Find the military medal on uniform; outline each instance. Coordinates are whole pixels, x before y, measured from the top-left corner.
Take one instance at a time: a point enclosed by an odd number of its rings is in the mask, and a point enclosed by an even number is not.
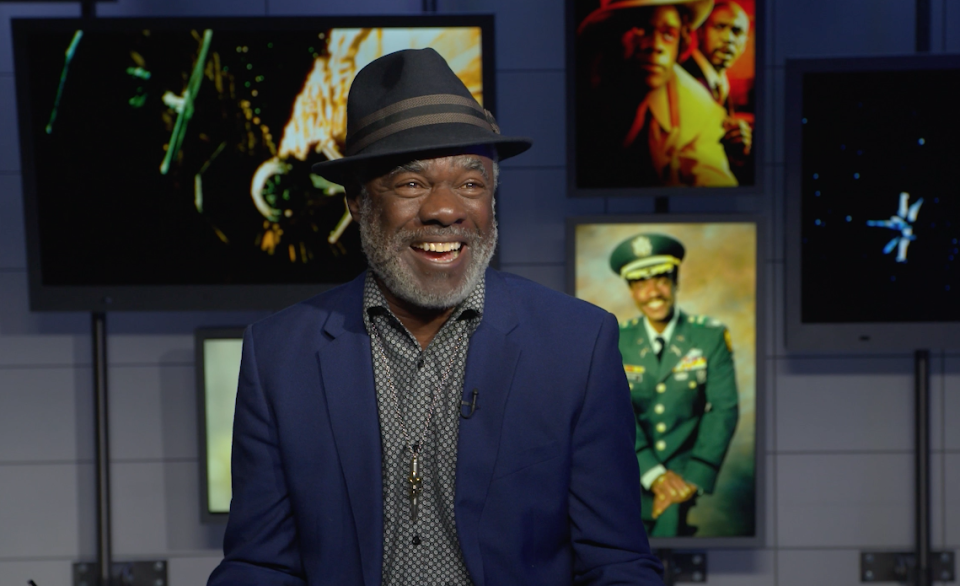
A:
[[[460,333],[448,364],[437,386],[434,390],[431,405],[427,413],[425,423],[419,439],[416,443],[412,442],[403,420],[398,393],[393,383],[388,360],[385,353],[383,341],[375,321],[371,320],[385,376],[387,384],[394,399],[396,417],[403,435],[404,444],[408,449],[411,456],[410,473],[406,480],[410,503],[411,521],[416,523],[423,490],[423,479],[421,475],[420,454],[436,405],[458,355],[464,334]]]

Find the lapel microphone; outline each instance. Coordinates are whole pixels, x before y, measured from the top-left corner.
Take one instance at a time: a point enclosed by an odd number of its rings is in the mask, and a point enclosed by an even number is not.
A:
[[[471,393],[472,397],[471,401],[462,400],[461,405],[460,414],[462,418],[467,419],[471,418],[476,410],[477,406],[478,389],[474,388]],[[464,410],[465,408],[469,408],[469,412],[465,413]]]

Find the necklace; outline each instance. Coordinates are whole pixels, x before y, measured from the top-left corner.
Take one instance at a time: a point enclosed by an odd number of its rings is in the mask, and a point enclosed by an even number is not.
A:
[[[437,386],[433,391],[432,401],[426,417],[425,423],[419,439],[416,443],[411,442],[411,438],[403,420],[398,393],[392,379],[391,371],[384,347],[383,339],[375,320],[371,320],[376,339],[379,356],[385,374],[386,382],[394,400],[396,417],[403,435],[404,442],[411,455],[410,475],[407,479],[407,485],[411,506],[411,521],[416,522],[423,480],[420,474],[419,452],[423,444],[440,394],[447,380],[458,355],[463,338],[463,332],[460,333],[448,364]]]

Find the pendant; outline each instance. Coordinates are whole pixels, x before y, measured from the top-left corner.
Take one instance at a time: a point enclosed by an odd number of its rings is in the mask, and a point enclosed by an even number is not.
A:
[[[417,518],[420,495],[422,491],[422,479],[420,474],[418,454],[415,452],[412,458],[410,475],[407,480],[409,484],[409,493],[411,504],[411,520],[415,522]]]

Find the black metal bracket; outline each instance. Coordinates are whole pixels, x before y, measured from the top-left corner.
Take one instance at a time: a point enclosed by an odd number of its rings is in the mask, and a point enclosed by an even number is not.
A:
[[[111,579],[109,585],[99,584],[98,567],[96,563],[73,563],[73,586],[167,586],[167,564],[165,560],[154,560],[152,561],[115,562],[111,566]]]
[[[914,584],[918,583],[916,573],[917,569],[916,556],[914,552],[861,552],[860,561],[860,572],[861,582],[896,582]],[[931,581],[942,582],[954,582],[956,578],[955,565],[955,553],[951,551],[930,552],[930,574],[928,580],[922,583],[927,584]]]
[[[671,586],[676,583],[681,582],[706,583],[707,579],[707,552],[685,552],[681,553],[666,549],[656,551],[664,566],[664,586]]]

